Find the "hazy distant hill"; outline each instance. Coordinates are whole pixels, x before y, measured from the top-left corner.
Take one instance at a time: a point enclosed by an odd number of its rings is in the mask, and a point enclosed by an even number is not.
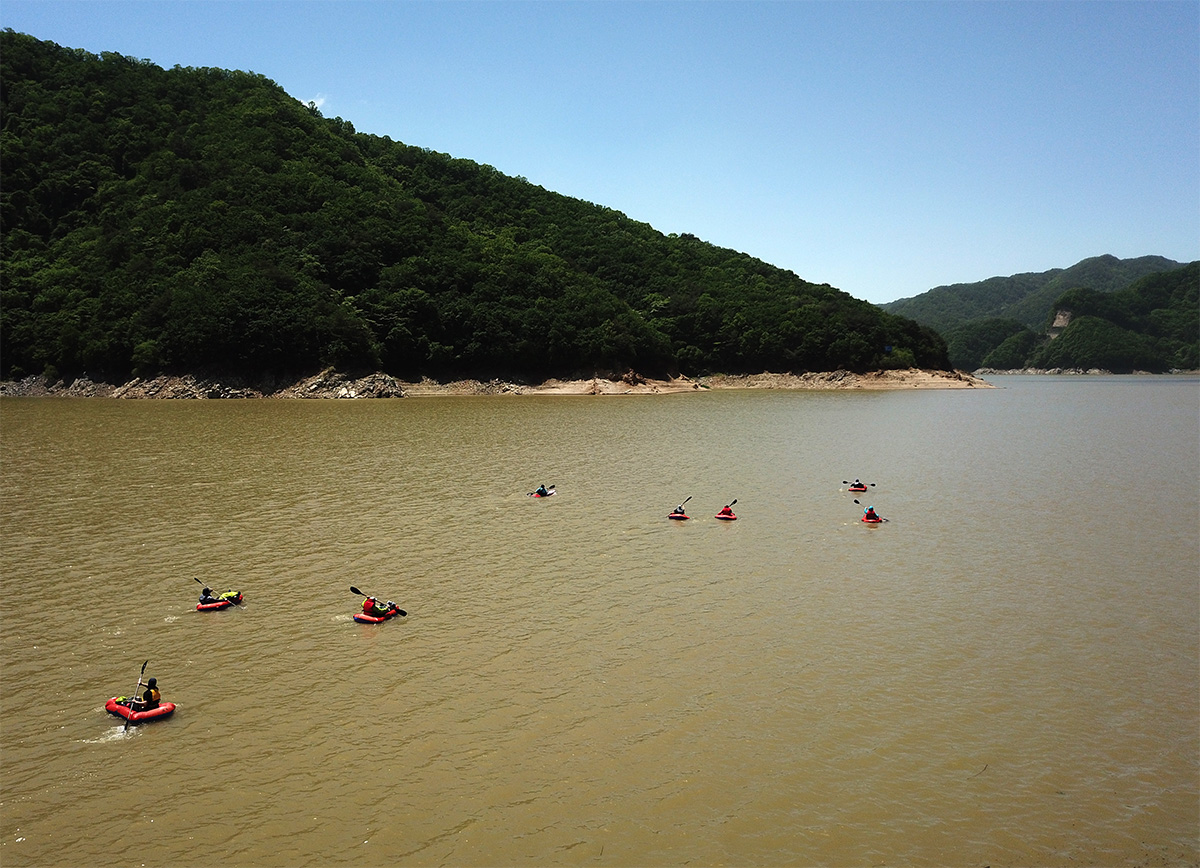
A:
[[[974,283],[940,286],[919,295],[881,305],[883,310],[911,318],[944,334],[969,321],[997,318],[1013,320],[1034,331],[1047,327],[1055,300],[1068,290],[1083,286],[1103,293],[1125,288],[1134,281],[1149,274],[1178,268],[1183,264],[1157,255],[1121,260],[1109,254],[1083,260],[1069,268],[992,278]]]
[[[355,131],[351,124],[299,103],[262,75],[206,68],[161,68],[146,60],[65,48],[8,30],[0,43],[0,378],[40,373],[109,377],[205,371],[280,378],[325,367],[380,370],[406,377],[548,377],[624,371],[689,373],[947,368],[946,344],[934,330],[738,252],[713,246],[690,235],[667,236],[617,211],[563,196],[477,163]]]

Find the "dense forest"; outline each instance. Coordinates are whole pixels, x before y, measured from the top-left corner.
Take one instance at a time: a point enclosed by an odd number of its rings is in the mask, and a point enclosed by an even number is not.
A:
[[[1073,288],[1086,287],[1102,292],[1116,291],[1149,274],[1176,269],[1184,264],[1159,256],[1147,256],[1125,259],[1104,255],[1085,259],[1072,266],[1038,273],[1022,273],[1004,277],[992,277],[978,282],[935,287],[922,294],[881,305],[887,311],[914,319],[937,330],[944,335],[963,325],[991,319],[1010,319],[1034,331],[1044,328],[1048,314],[1052,315],[1056,300],[1065,292]]]
[[[88,375],[116,380],[159,373],[213,373],[251,378],[286,378],[329,366],[345,371],[380,370],[400,376],[545,378],[637,371],[642,374],[948,368],[945,341],[934,330],[740,253],[712,245],[688,234],[667,236],[612,209],[556,194],[485,165],[356,131],[352,124],[299,102],[260,74],[207,68],[160,68],[147,60],[69,49],[7,29],[0,44],[0,377]]]
[[[1121,260],[1107,255],[1081,261],[1071,268],[994,278],[977,283],[935,288],[924,294],[882,306],[937,329],[946,339],[951,365],[957,369],[1096,368],[1115,372],[1193,370],[1200,367],[1200,278],[1197,262],[1186,266],[1160,256]],[[1052,326],[1061,313],[1070,323],[1060,331]]]
[[[1067,292],[1056,301],[1056,310],[1070,314],[1070,322],[1058,336],[1042,345],[1026,360],[1028,366],[1040,368],[1072,367],[1081,368],[1099,368],[1117,372],[1140,370],[1159,372],[1172,369],[1193,370],[1200,368],[1200,266],[1199,262],[1168,272],[1148,275],[1122,290],[1106,293],[1086,288],[1078,288]]]
[[[1200,262],[1169,271],[1150,274],[1119,290],[1106,292],[1087,287],[1076,287],[1056,297],[1039,329],[1031,329],[1014,319],[988,318],[970,321],[945,332],[952,365],[969,371],[978,369],[1065,368],[1100,369],[1114,372],[1188,370],[1200,369]],[[1061,316],[1067,326],[1055,328],[1054,323]]]

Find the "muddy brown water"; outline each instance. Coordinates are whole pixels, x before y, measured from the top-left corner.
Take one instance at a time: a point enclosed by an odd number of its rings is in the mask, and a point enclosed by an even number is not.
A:
[[[147,865],[958,865],[1197,864],[1200,808],[1200,381],[1193,377],[994,377],[995,391],[850,393],[732,392],[636,397],[487,397],[346,401],[161,401],[6,399],[0,402],[0,664],[0,863],[6,866]],[[145,659],[177,714],[127,731],[102,708],[107,696],[131,693]],[[398,602],[410,615],[378,626],[356,625],[350,585]],[[198,614],[196,578],[245,592],[244,606]],[[868,502],[891,521],[869,528],[857,519]],[[542,481],[560,493],[540,502],[525,495]],[[844,491],[854,477],[875,483],[866,496]],[[688,523],[664,518],[687,495]],[[734,497],[738,522],[712,519]]]

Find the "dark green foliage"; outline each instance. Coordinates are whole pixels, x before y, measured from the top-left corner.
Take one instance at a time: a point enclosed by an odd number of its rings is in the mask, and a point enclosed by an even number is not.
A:
[[[1066,329],[1029,360],[1032,367],[1096,367],[1118,372],[1135,370],[1162,371],[1173,369],[1195,370],[1200,363],[1200,266],[1199,262],[1171,271],[1150,275],[1117,292],[1103,293],[1081,288],[1068,291],[1057,300],[1054,310],[1070,312],[1071,320]]]
[[[1007,338],[981,359],[980,366],[997,370],[1011,370],[1025,368],[1027,361],[1037,347],[1045,342],[1045,338],[1028,329],[1023,329]]]
[[[915,297],[894,301],[882,306],[887,311],[912,318],[945,334],[970,321],[995,318],[1013,319],[1034,330],[1043,328],[1047,316],[1052,315],[1055,300],[1071,287],[1086,286],[1101,292],[1116,291],[1149,274],[1178,268],[1182,264],[1156,255],[1122,260],[1109,254],[1083,260],[1070,268],[992,278],[975,283],[937,287]]]
[[[483,165],[358,132],[341,118],[326,119],[259,75],[213,69],[160,68],[144,60],[68,49],[8,30],[0,35],[0,376],[48,371],[118,378],[159,372],[216,371],[252,377],[281,377],[325,366],[385,370],[399,375],[548,377],[623,371],[704,373],[948,366],[945,342],[931,329],[739,253],[686,236],[667,236],[616,211],[558,195]]]
[[[949,331],[946,336],[949,356],[951,364],[955,369],[971,371],[982,367],[984,358],[1008,339],[1022,332],[1030,332],[1021,323],[1014,320],[1001,318],[990,318],[981,320],[970,321]]]
[[[1070,269],[993,279],[976,284],[942,287],[918,297],[891,303],[883,307],[945,330],[950,361],[954,367],[971,371],[981,367],[1004,370],[1024,368],[1100,368],[1115,372],[1189,370],[1200,368],[1200,262],[1181,267],[1176,262],[1153,256],[1127,260],[1104,256],[1082,261]],[[1053,340],[1046,336],[1059,311],[1071,314],[1071,323]],[[1006,317],[980,315],[988,311],[1005,311]]]
[[[1076,319],[1056,338],[1044,346],[1031,360],[1031,367],[1044,368],[1075,368],[1088,369],[1097,368],[1119,373],[1128,373],[1134,370],[1162,370],[1163,366],[1158,363],[1150,341],[1144,336],[1128,331],[1107,320],[1092,316],[1085,316]]]

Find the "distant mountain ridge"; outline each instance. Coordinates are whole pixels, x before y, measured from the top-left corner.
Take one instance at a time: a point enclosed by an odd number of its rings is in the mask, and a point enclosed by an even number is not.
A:
[[[1121,261],[1113,257],[1095,257],[1064,270],[994,279],[977,284],[945,287],[910,300],[927,306],[925,318],[940,323],[952,366],[964,371],[1078,369],[1125,373],[1140,371],[1196,370],[1200,365],[1200,261],[1183,266],[1158,256]],[[1155,269],[1121,286],[1120,281],[1145,268]],[[958,319],[971,311],[985,311],[981,317]],[[1024,321],[1016,318],[1023,306],[1029,309]]]
[[[1159,256],[1152,255],[1128,259],[1120,259],[1110,254],[1085,259],[1072,266],[1038,273],[1022,273],[1004,277],[993,277],[973,283],[964,283],[935,287],[922,294],[879,305],[883,310],[906,317],[933,328],[943,334],[970,321],[992,318],[1015,320],[1031,330],[1039,331],[1046,328],[1056,299],[1070,289],[1085,287],[1101,292],[1115,292],[1150,274],[1178,269],[1184,264]]]

